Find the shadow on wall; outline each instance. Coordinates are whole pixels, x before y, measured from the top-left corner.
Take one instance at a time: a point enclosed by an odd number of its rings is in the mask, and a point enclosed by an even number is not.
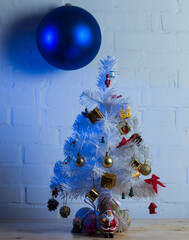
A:
[[[22,17],[18,19],[8,26],[4,35],[4,45],[7,56],[13,68],[18,69],[27,73],[31,74],[40,74],[51,71],[55,71],[55,68],[48,64],[42,57],[37,47],[36,38],[36,34],[38,25],[42,19],[47,13],[43,13]],[[53,9],[52,7],[49,11]]]

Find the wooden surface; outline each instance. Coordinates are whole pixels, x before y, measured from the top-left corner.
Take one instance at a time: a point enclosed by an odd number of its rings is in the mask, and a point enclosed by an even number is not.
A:
[[[87,240],[88,239],[92,240],[103,239],[103,235],[100,233],[98,233],[94,236],[89,236],[85,234],[71,234],[72,223],[71,219],[61,219],[63,220],[49,221],[26,221],[20,222],[16,221],[12,222],[8,221],[0,222],[0,240],[15,239],[34,240],[56,240],[83,239]],[[114,238],[115,239],[140,240],[189,240],[189,219],[154,219],[150,220],[144,219],[133,219],[130,227],[126,234],[116,234]]]

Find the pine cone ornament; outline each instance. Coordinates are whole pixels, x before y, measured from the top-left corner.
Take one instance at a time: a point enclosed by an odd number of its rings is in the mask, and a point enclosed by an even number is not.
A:
[[[70,214],[70,208],[68,206],[64,206],[60,208],[60,214],[62,218],[67,218]]]
[[[59,204],[60,203],[56,200],[52,198],[48,200],[47,206],[49,211],[55,211],[57,208]]]

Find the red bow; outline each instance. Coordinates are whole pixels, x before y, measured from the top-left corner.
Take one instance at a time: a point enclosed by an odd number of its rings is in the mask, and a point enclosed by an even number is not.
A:
[[[122,140],[116,148],[118,148],[126,144],[127,144],[128,141],[123,137]]]
[[[152,184],[153,188],[157,194],[157,184],[158,184],[163,187],[167,187],[164,185],[159,181],[157,180],[160,179],[159,177],[153,174],[152,173],[152,178],[144,180],[146,183],[151,184]]]
[[[142,139],[140,135],[136,133],[134,134],[127,140],[123,137],[122,140],[116,148],[118,148],[122,146],[127,144],[128,143],[136,143],[139,147],[141,140],[142,142]]]

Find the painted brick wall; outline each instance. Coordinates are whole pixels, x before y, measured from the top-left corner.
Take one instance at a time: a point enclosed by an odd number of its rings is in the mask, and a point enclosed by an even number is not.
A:
[[[37,24],[44,15],[53,8],[63,5],[66,1],[56,0],[0,0],[0,7],[0,165],[0,218],[58,218],[57,212],[49,213],[46,208],[46,203],[51,194],[48,187],[50,177],[53,171],[53,166],[56,161],[64,159],[62,149],[65,138],[71,134],[71,126],[78,113],[83,110],[78,101],[82,90],[95,87],[99,59],[111,54],[119,59],[119,69],[118,84],[119,92],[126,97],[131,97],[131,110],[139,117],[145,142],[150,146],[154,160],[154,172],[161,177],[167,186],[154,200],[158,206],[158,214],[154,216],[148,214],[148,207],[150,200],[137,201],[132,199],[122,201],[123,207],[130,209],[132,217],[154,217],[158,218],[169,217],[189,217],[189,163],[188,159],[189,153],[189,10],[189,0],[103,0],[99,1],[79,0],[70,0],[70,3],[84,8],[92,13],[100,24],[102,32],[102,44],[99,54],[93,62],[84,68],[76,71],[66,72],[51,67],[41,57],[36,47],[35,38],[35,32]],[[72,209],[72,217],[78,208],[84,205],[82,201],[75,201],[68,204]]]

